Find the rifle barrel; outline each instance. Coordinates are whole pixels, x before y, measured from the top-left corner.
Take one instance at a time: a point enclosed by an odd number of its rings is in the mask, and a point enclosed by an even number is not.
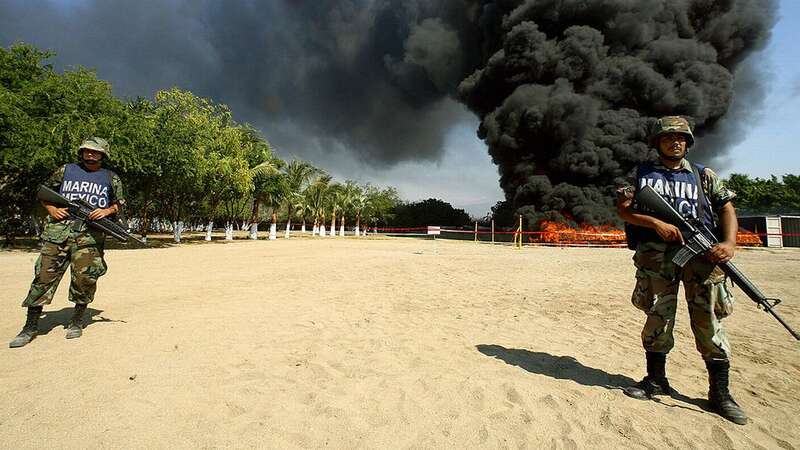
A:
[[[695,237],[702,238],[705,253],[716,243],[716,238],[713,234],[705,225],[701,224],[695,227],[649,185],[645,185],[636,193],[636,200],[638,204],[653,212],[654,215],[680,228],[682,232],[687,232]],[[741,290],[754,302],[777,320],[795,339],[800,340],[800,335],[789,326],[775,311],[769,299],[730,261],[719,265],[722,269]],[[702,239],[696,239],[698,242]]]

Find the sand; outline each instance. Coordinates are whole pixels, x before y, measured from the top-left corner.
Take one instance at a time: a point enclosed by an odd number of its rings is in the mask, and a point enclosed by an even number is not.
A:
[[[6,348],[25,318],[19,304],[28,289],[36,252],[0,252],[0,337],[0,448],[704,448],[800,448],[800,344],[737,290],[737,311],[725,322],[733,346],[732,393],[752,419],[741,427],[705,410],[706,371],[694,346],[683,299],[676,324],[676,346],[668,360],[668,375],[680,395],[655,402],[631,400],[619,388],[643,377],[645,364],[638,336],[645,316],[628,303],[634,279],[629,250],[620,249],[513,248],[466,242],[395,239],[322,238],[184,245],[160,249],[107,251],[109,273],[101,281],[83,338],[65,341],[63,327],[71,312],[65,279],[42,321],[44,333],[21,350]],[[789,323],[800,329],[800,250],[741,250],[734,261],[768,294],[786,299],[779,309]]]

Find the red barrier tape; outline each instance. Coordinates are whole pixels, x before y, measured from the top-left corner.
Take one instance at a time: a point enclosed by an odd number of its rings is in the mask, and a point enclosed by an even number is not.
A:
[[[558,242],[529,242],[525,244],[544,246],[581,246],[604,247],[625,247],[624,242],[626,238],[624,233],[595,233],[559,230],[560,231],[521,231],[521,235],[541,238],[546,235],[549,236],[558,235]],[[514,231],[497,231],[493,232],[488,230],[471,230],[440,228],[441,233],[445,233],[479,235],[516,235],[520,233]],[[375,231],[384,233],[407,232],[414,232],[427,231],[429,227],[409,227],[405,228],[395,227],[386,227],[382,228],[369,228],[370,233]],[[752,233],[748,232],[743,234],[744,236],[773,237],[777,236],[784,237],[800,237],[800,233]],[[593,240],[604,241],[622,241],[622,243],[600,243],[574,242],[575,240],[582,241],[589,241]]]
[[[428,227],[423,227],[401,228],[391,228],[385,227],[387,228],[370,228],[370,231],[387,232],[413,231],[427,231]]]

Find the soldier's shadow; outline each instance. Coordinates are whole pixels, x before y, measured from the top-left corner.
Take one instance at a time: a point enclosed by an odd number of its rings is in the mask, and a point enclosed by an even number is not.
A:
[[[39,321],[39,335],[46,335],[55,328],[60,326],[65,328],[68,324],[73,314],[73,307],[65,307],[60,310],[54,311],[44,311]],[[107,318],[101,315],[104,310],[98,310],[87,306],[83,321],[84,329],[97,323],[110,322],[120,322],[125,323],[125,320],[115,320]]]
[[[572,356],[556,356],[543,352],[539,352],[522,349],[511,349],[496,345],[488,345],[482,344],[476,346],[477,350],[485,355],[493,357],[511,365],[517,366],[531,373],[543,375],[558,379],[570,380],[585,386],[595,386],[613,390],[621,390],[628,386],[635,385],[637,381],[627,376],[620,374],[611,374],[602,370],[584,365]],[[699,408],[704,411],[709,412],[708,402],[704,399],[692,398],[673,390],[669,398]],[[654,400],[666,406],[693,409],[682,405],[665,403],[657,396]]]

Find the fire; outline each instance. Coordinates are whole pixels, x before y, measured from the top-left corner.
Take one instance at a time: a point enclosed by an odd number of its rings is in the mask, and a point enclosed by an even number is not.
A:
[[[736,241],[738,246],[744,246],[759,247],[763,245],[760,237],[756,234],[749,231],[740,229],[737,233]]]
[[[592,226],[585,223],[577,228],[573,228],[563,223],[544,220],[539,223],[539,232],[533,233],[528,240],[533,243],[540,243],[552,245],[561,245],[568,246],[572,245],[585,246],[590,246],[594,245],[603,246],[625,246],[625,235],[624,231],[616,229],[611,225]]]
[[[586,224],[581,225],[577,228],[573,228],[563,223],[544,220],[539,223],[539,231],[529,233],[528,242],[536,244],[563,246],[606,246],[623,247],[627,241],[623,230],[616,229],[611,225],[594,226]],[[737,234],[737,245],[744,246],[762,246],[762,241],[757,234],[744,230],[739,230]]]

